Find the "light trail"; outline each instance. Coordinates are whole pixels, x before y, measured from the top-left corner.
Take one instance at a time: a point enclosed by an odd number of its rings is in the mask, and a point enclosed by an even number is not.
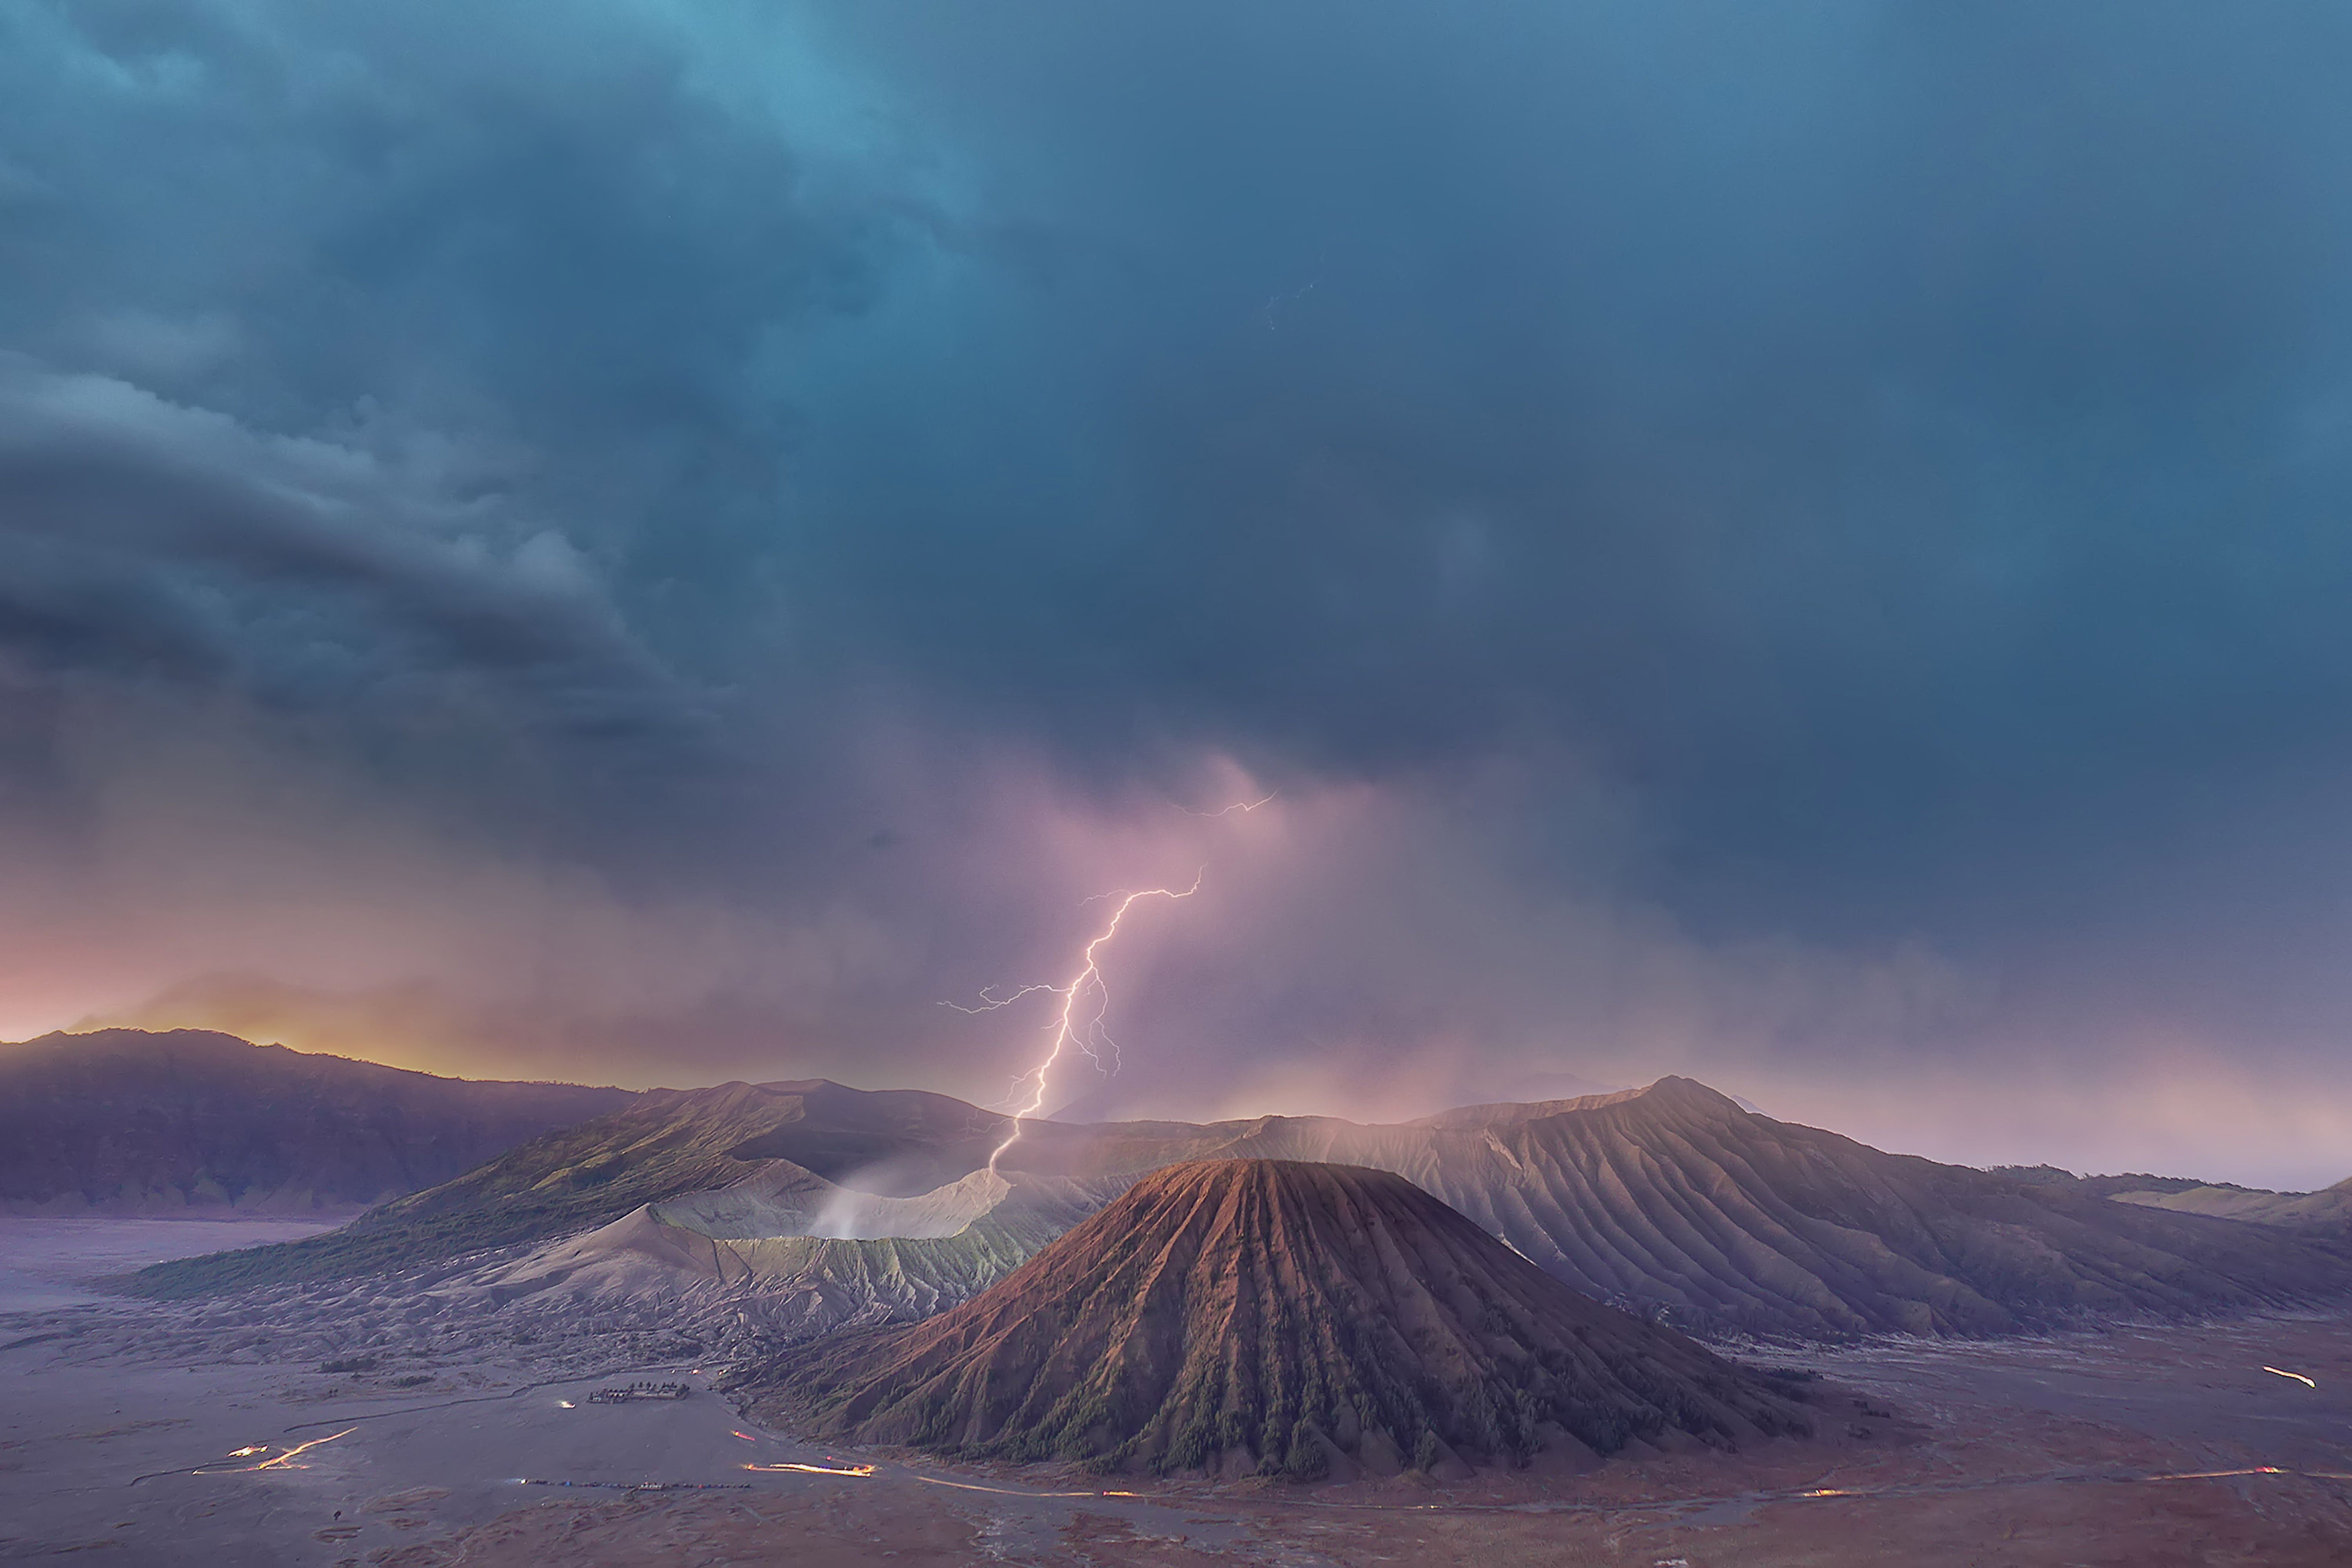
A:
[[[928,1484],[957,1490],[996,1495],[1045,1499],[1087,1498],[1112,1498],[1142,1499],[1153,1496],[1143,1492],[1114,1490],[1080,1490],[1058,1491],[1001,1488],[961,1481],[909,1471],[910,1479]]]
[[[2263,1364],[2260,1370],[2299,1382],[2315,1389],[2317,1385],[2315,1380],[2307,1375]]]
[[[612,1490],[631,1492],[658,1492],[752,1490],[749,1483],[669,1481],[619,1482],[528,1478],[511,1478],[508,1484],[541,1487],[588,1490]]]
[[[1532,1515],[1582,1514],[1610,1515],[1744,1502],[1751,1505],[1779,1501],[1822,1500],[1867,1501],[1950,1495],[2061,1484],[2140,1484],[2268,1476],[2352,1482],[2352,1472],[2299,1470],[2266,1465],[2210,1471],[2142,1474],[2072,1471],[1986,1478],[1979,1480],[1903,1484],[1852,1489],[1766,1490],[1728,1496],[1708,1494],[1612,1502],[1549,1499],[1516,1502],[1437,1502],[1395,1503],[1293,1499],[1282,1505],[1286,1509],[1369,1513],[1512,1514]],[[1115,1490],[1061,1490],[989,1485],[908,1469],[896,1469],[888,1479],[986,1495],[1047,1500],[1098,1498],[1160,1501],[1173,1506],[1199,1507],[1202,1500],[1181,1492]],[[790,1464],[742,1466],[751,1471],[788,1470],[820,1475],[868,1478],[877,1475],[876,1466],[838,1467]]]
[[[313,1448],[349,1435],[357,1428],[353,1427],[323,1437],[310,1440],[288,1449],[275,1457],[253,1465],[221,1469],[199,1469],[188,1473],[210,1475],[251,1473],[279,1468],[301,1469],[306,1467],[289,1463],[300,1455]],[[238,1457],[264,1450],[257,1447],[233,1451],[231,1457]]]
[[[1098,1063],[1107,1051],[1116,1071],[1118,1046],[1104,1026],[1110,997],[1100,970],[1100,951],[1116,936],[1128,912],[1139,902],[1150,898],[1181,899],[1193,895],[1201,887],[1205,869],[1182,891],[1164,886],[1105,896],[1119,899],[1107,925],[1084,946],[1080,970],[1066,985],[1030,984],[999,998],[984,988],[979,1008],[944,1003],[968,1014],[996,1010],[1042,990],[1062,997],[1062,1005],[1051,1028],[1052,1042],[1043,1060],[1014,1081],[1013,1095],[1019,1095],[1023,1082],[1031,1085],[1025,1103],[1012,1111],[1013,1130],[991,1154],[987,1167],[993,1174],[1003,1155],[1020,1139],[1025,1121],[1040,1113],[1048,1091],[1051,1071],[1066,1050],[1073,1047]],[[1081,1017],[1081,1007],[1091,1000],[1092,1011]]]

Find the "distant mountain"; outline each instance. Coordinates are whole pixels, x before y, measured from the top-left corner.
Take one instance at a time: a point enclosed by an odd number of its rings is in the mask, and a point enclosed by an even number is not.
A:
[[[2286,1231],[2107,1200],[2073,1182],[2025,1179],[1884,1153],[1832,1134],[1759,1116],[1690,1080],[1668,1078],[1642,1090],[1538,1104],[1470,1107],[1402,1124],[1365,1125],[1327,1117],[1266,1117],[1223,1123],[1027,1124],[1001,1163],[1006,1193],[952,1236],[827,1235],[822,1217],[835,1187],[897,1197],[979,1172],[1010,1124],[964,1102],[911,1092],[864,1092],[820,1081],[648,1093],[619,1113],[532,1141],[456,1181],[373,1211],[329,1237],[144,1270],[141,1288],[170,1294],[410,1268],[492,1248],[541,1249],[497,1260],[502,1291],[601,1278],[657,1288],[643,1260],[663,1254],[711,1259],[703,1275],[674,1274],[679,1289],[786,1289],[824,1297],[823,1312],[789,1315],[809,1324],[936,1310],[991,1283],[1049,1237],[1152,1170],[1195,1160],[1266,1158],[1343,1163],[1393,1171],[1463,1212],[1555,1278],[1597,1299],[1698,1333],[1825,1340],[1884,1332],[1966,1335],[2010,1333],[2126,1312],[2180,1315],[2325,1299],[2352,1291],[2352,1252]]]
[[[628,1091],[563,1084],[462,1081],[248,1042],[213,1031],[110,1030],[0,1045],[0,1207],[14,1214],[339,1214],[438,1184],[547,1131],[605,1113],[635,1098]]]
[[[1536,1104],[1624,1092],[1626,1085],[1604,1083],[1565,1070],[1475,1073],[1458,1086],[1465,1108],[1498,1104]],[[1063,1124],[1095,1124],[1119,1120],[1129,1101],[1124,1085],[1118,1079],[1081,1073],[1079,1092],[1047,1113],[1047,1119]]]
[[[2227,1184],[2201,1184],[2153,1187],[2135,1184],[2112,1193],[2114,1201],[2183,1213],[2204,1215],[2278,1228],[2313,1236],[2352,1241],[2352,1179],[2317,1192],[2290,1193],[2245,1188]]]
[[[1783,1391],[1679,1335],[1600,1305],[1553,1280],[1447,1206],[1391,1173],[1333,1165],[1237,1158],[1188,1163],[1155,1173],[973,1301],[914,1327],[835,1336],[787,1354],[743,1380],[761,1409],[813,1423],[817,1435],[865,1443],[908,1444],[961,1458],[1088,1460],[1104,1469],[1254,1470],[1311,1479],[1333,1470],[1517,1460],[1569,1440],[1602,1455],[1675,1433],[1718,1447],[1811,1427]]]
[[[2209,1182],[2200,1178],[2137,1174],[2081,1176],[2059,1167],[2042,1165],[2032,1166],[2005,1166],[1991,1167],[1991,1174],[2035,1184],[2068,1186],[2084,1192],[2105,1197],[2137,1192],[2175,1193],[2205,1186],[2242,1192],[2258,1190],[2240,1187],[2234,1184]]]
[[[1997,1174],[2021,1174],[2041,1183],[2070,1186],[2076,1190],[2137,1206],[2265,1225],[2337,1241],[2352,1241],[2352,1178],[2318,1192],[2289,1192],[2247,1187],[2236,1184],[2141,1173],[2082,1176],[2053,1167],[1996,1167]]]

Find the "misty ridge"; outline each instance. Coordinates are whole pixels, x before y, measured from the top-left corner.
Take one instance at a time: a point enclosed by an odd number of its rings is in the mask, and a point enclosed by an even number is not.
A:
[[[306,1153],[271,1123],[314,1124],[337,1103],[319,1089],[340,1077],[372,1091],[374,1120],[436,1151],[476,1135],[485,1109],[571,1095],[570,1112],[613,1109],[526,1138],[520,1126],[479,1166],[383,1203],[312,1240],[150,1270],[135,1288],[164,1296],[469,1264],[494,1309],[543,1291],[630,1300],[764,1298],[760,1312],[829,1324],[866,1309],[929,1311],[978,1291],[1150,1170],[1202,1157],[1306,1159],[1389,1168],[1454,1207],[1549,1274],[1590,1296],[1700,1333],[1811,1339],[1890,1332],[1960,1335],[2011,1333],[2115,1312],[2194,1313],[2324,1298],[2338,1280],[2343,1195],[2244,1195],[2231,1221],[2210,1218],[2221,1189],[2141,1177],[2084,1179],[2051,1169],[1981,1172],[1878,1152],[1832,1134],[1774,1121],[1686,1079],[1562,1101],[1471,1106],[1388,1127],[1319,1117],[1263,1117],[1221,1124],[1027,1122],[919,1091],[862,1092],[819,1080],[643,1093],[443,1081],[204,1035],[117,1032],[12,1047],[6,1059],[21,1115],[63,1130],[67,1107],[89,1118],[67,1157],[26,1139],[6,1202],[23,1213],[201,1206],[319,1208],[369,1146],[344,1134]],[[229,1196],[214,1166],[258,1145],[278,1151],[272,1185]],[[888,1290],[864,1281],[810,1292],[832,1265],[877,1247],[894,1253]],[[137,1185],[121,1180],[121,1119],[137,1116],[151,1163]],[[148,1097],[129,1108],[89,1092],[110,1067]],[[222,1125],[232,1094],[247,1110],[244,1124]],[[410,1104],[384,1099],[385,1081],[407,1089]],[[71,1050],[78,1076],[60,1080],[59,1057]]]

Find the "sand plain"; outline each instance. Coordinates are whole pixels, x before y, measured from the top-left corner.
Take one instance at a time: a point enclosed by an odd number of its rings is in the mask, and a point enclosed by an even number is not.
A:
[[[0,1216],[0,1314],[29,1312],[101,1301],[108,1293],[89,1283],[94,1278],[136,1269],[150,1263],[297,1239],[333,1228],[348,1216],[318,1220],[193,1218],[36,1218]]]
[[[1686,1452],[1432,1485],[1417,1479],[1304,1489],[1254,1480],[1163,1486],[1095,1479],[1063,1469],[976,1469],[822,1448],[750,1424],[708,1385],[711,1368],[630,1322],[501,1340],[495,1321],[457,1322],[432,1299],[320,1301],[315,1312],[128,1302],[75,1285],[55,1235],[0,1231],[8,1266],[58,1294],[0,1314],[0,1559],[394,1568],[494,1564],[1017,1563],[1319,1565],[1589,1563],[1652,1568],[1825,1564],[2341,1564],[2352,1562],[2352,1312],[1969,1343],[1887,1340],[1835,1351],[1752,1352],[1752,1360],[1821,1371],[1824,1417],[1863,1433],[1835,1446],[1773,1443],[1735,1456]],[[698,1391],[684,1400],[609,1406],[587,1400],[594,1388],[639,1377],[683,1379]],[[88,1232],[86,1258],[120,1261],[152,1240]]]

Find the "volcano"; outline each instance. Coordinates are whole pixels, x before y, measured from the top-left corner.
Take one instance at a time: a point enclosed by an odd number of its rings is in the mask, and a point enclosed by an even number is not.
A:
[[[1718,1446],[1810,1429],[1805,1414],[1774,1383],[1717,1357],[1679,1333],[1602,1305],[1555,1280],[1452,1207],[1394,1174],[1363,1167],[1279,1160],[1221,1158],[1158,1170],[974,1300],[913,1327],[835,1336],[783,1354],[751,1379],[755,1403],[824,1437],[979,1458],[1086,1460],[1101,1469],[1257,1471],[1309,1479],[1338,1470],[1453,1469],[1465,1461],[1524,1463],[1539,1449],[1571,1443],[1604,1455],[1639,1440]]]

